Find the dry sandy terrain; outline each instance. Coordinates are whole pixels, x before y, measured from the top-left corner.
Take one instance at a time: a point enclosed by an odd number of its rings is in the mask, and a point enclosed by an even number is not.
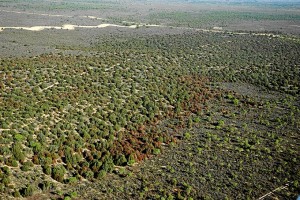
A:
[[[246,20],[234,21],[227,24],[218,23],[217,21],[192,28],[187,28],[184,24],[179,26],[179,28],[173,26],[173,22],[165,19],[157,19],[153,21],[153,15],[161,13],[183,13],[195,14],[203,12],[244,12],[273,13],[274,9],[266,7],[259,7],[244,5],[232,5],[177,3],[145,2],[147,3],[126,1],[121,5],[113,1],[101,4],[96,4],[92,2],[82,2],[66,4],[62,2],[51,2],[46,1],[37,3],[18,2],[12,3],[4,3],[0,5],[0,56],[30,56],[43,53],[56,52],[60,52],[57,47],[67,46],[67,49],[75,49],[69,47],[84,46],[88,46],[100,38],[113,34],[125,34],[135,36],[142,34],[175,34],[185,32],[214,30],[212,31],[221,31],[213,27],[221,27],[223,31],[270,31],[296,35],[300,34],[300,21],[270,20]],[[298,8],[282,8],[277,12],[293,15],[299,14]],[[143,25],[152,23],[152,24],[144,28]],[[154,27],[159,24],[162,27]],[[142,28],[137,29],[137,25]]]

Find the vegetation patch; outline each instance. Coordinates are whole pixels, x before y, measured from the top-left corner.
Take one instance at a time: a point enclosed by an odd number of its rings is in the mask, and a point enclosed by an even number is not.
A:
[[[135,38],[119,37],[109,37],[85,48],[77,47],[86,54],[75,55],[59,53],[48,54],[27,58],[0,58],[0,164],[0,193],[6,197],[28,197],[42,192],[47,193],[52,197],[68,199],[77,198],[89,198],[96,194],[105,194],[107,198],[112,198],[116,195],[125,198],[176,199],[216,199],[237,198],[244,199],[256,197],[282,185],[289,185],[288,191],[277,195],[293,197],[299,192],[299,171],[297,167],[299,160],[299,104],[300,50],[298,41],[269,35],[221,33],[213,32],[203,33],[198,32],[186,34],[144,36]],[[235,91],[234,83],[255,87],[261,92]],[[145,161],[145,168],[140,164],[140,172],[136,171],[136,162]],[[150,165],[153,158],[156,165]],[[129,190],[127,182],[131,184]]]

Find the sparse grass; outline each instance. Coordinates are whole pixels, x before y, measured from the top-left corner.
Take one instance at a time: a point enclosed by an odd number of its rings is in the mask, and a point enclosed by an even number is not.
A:
[[[166,24],[174,26],[192,27],[196,28],[205,27],[212,27],[217,25],[225,27],[234,22],[243,21],[257,21],[268,20],[272,21],[277,20],[287,20],[285,21],[294,20],[300,20],[300,15],[296,13],[290,14],[292,13],[283,13],[285,12],[280,13],[253,11],[226,11],[206,10],[202,10],[198,12],[185,12],[181,11],[163,12],[157,12],[149,15],[148,17],[151,21],[156,23],[159,22],[163,22]]]

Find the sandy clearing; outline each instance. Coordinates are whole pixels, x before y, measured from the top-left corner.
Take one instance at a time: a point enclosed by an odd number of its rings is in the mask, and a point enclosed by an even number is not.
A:
[[[23,27],[0,27],[0,32],[5,30],[6,29],[15,29],[20,30],[37,31],[41,31],[46,29],[50,29],[67,30],[75,30],[75,28],[85,28],[89,29],[94,28],[104,28],[111,27],[128,28],[133,29],[138,27],[140,25],[133,25],[127,26],[123,25],[111,24],[101,24],[94,26],[85,26],[79,25],[65,24],[61,26],[41,26]],[[146,25],[144,26],[151,27],[161,27],[163,26],[157,25]]]
[[[20,30],[37,31],[41,31],[47,29],[57,29],[70,30],[74,30],[76,26],[74,25],[70,25],[66,24],[68,25],[64,25],[60,27],[61,26],[40,26],[24,27],[0,27],[0,32],[5,30],[6,29],[15,29]]]
[[[110,24],[108,23],[90,26],[83,26],[79,25],[65,24],[61,26],[43,26],[21,27],[0,27],[0,32],[1,32],[6,29],[18,29],[32,31],[41,31],[47,29],[68,30],[75,30],[75,28],[85,28],[89,29],[94,28],[104,28],[111,27],[128,28],[132,29],[137,28],[141,26],[150,27],[154,27],[173,28],[190,30],[206,32],[222,33],[226,33],[225,32],[222,27],[214,27],[211,29],[206,29],[187,27],[179,27],[173,26],[159,25],[151,24],[139,23],[124,21],[121,23],[129,23],[134,25],[124,25]],[[16,11],[0,10],[0,11],[24,14],[40,15],[44,16],[59,17],[80,17],[99,20],[105,20],[105,19],[87,15],[88,16],[76,16],[60,15],[44,14],[36,13],[24,12]],[[273,34],[269,33],[257,33],[237,32],[229,32],[227,33],[238,35],[250,35],[248,34],[260,36],[275,37],[280,37],[280,35]],[[299,25],[289,25],[291,26],[300,27]]]
[[[14,13],[19,14],[36,15],[40,16],[57,17],[75,18],[77,17],[82,18],[87,18],[97,20],[106,20],[106,19],[94,16],[77,16],[65,15],[53,14],[37,13],[27,12],[17,11],[1,10],[0,11],[1,12]]]
[[[0,129],[0,132],[5,131],[9,131],[13,129]]]
[[[35,15],[44,16],[59,17],[72,17],[74,16],[64,15],[51,14],[37,13],[28,12],[14,11],[4,10],[0,10],[2,12],[14,13],[21,14]]]
[[[53,87],[54,86],[59,84],[59,82],[55,82],[57,83],[54,83],[51,85],[41,90],[44,91]]]
[[[95,16],[78,16],[81,17],[92,19],[101,20],[105,20],[107,19],[97,17]]]

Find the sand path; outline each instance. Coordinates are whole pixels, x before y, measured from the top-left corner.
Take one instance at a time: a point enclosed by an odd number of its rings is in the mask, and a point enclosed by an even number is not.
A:
[[[95,28],[100,28],[113,27],[126,28],[133,29],[138,27],[140,25],[132,25],[128,26],[113,24],[102,24],[94,26],[85,26],[79,25],[65,24],[61,26],[41,26],[23,27],[0,27],[0,32],[6,29],[15,29],[20,30],[37,31],[41,31],[46,29],[50,29],[67,30],[75,30],[75,28],[84,28],[88,29]],[[145,25],[148,27],[159,27],[159,25]]]
[[[14,13],[19,14],[36,15],[40,16],[57,17],[76,18],[75,17],[83,18],[87,18],[99,20],[106,20],[106,19],[94,16],[79,16],[65,15],[53,14],[37,13],[27,12],[17,11],[1,10],[0,11],[1,12]]]
[[[91,26],[74,25],[70,24],[65,24],[61,26],[43,26],[21,27],[0,27],[0,32],[6,29],[15,29],[33,31],[41,31],[47,29],[68,30],[75,30],[75,28],[84,28],[88,29],[95,28],[103,28],[112,27],[127,28],[132,29],[137,28],[140,26],[152,27],[173,28],[190,30],[206,32],[222,33],[226,33],[225,32],[222,28],[223,27],[214,27],[211,29],[202,29],[198,28],[182,27],[171,26],[161,25],[151,24],[139,23],[123,21],[123,23],[130,23],[134,25],[129,25],[129,26],[113,24],[105,23],[97,25]],[[5,12],[21,14],[38,15],[42,16],[57,17],[66,17],[71,18],[75,17],[86,18],[97,20],[106,20],[106,19],[93,16],[74,16],[66,15],[50,14],[36,13],[28,12],[14,11],[4,10],[0,10],[0,12]],[[281,37],[280,35],[269,33],[259,33],[237,32],[233,32],[227,31],[228,33],[236,35],[255,35],[259,36],[276,37]],[[292,25],[290,26],[300,27],[300,26],[296,25]]]
[[[27,31],[41,31],[47,29],[67,30],[73,30],[76,28],[103,28],[110,27],[129,28],[137,28],[139,25],[136,25],[139,23],[123,21],[122,23],[130,23],[134,25],[129,25],[129,26],[113,24],[105,23],[97,25],[91,26],[74,25],[70,24],[65,24],[61,26],[33,26],[29,27],[25,26],[24,27],[20,26],[16,27],[15,26],[7,27],[0,27],[0,32],[6,29],[29,30]],[[20,14],[35,15],[53,17],[61,17],[74,18],[76,17],[93,19],[94,20],[106,20],[106,19],[94,16],[88,16],[90,15],[84,16],[76,16],[66,15],[50,14],[38,13],[26,12],[18,11],[0,10],[0,12],[3,12]],[[157,27],[160,25],[149,24],[151,25],[141,24],[140,25],[144,25],[148,27]]]

